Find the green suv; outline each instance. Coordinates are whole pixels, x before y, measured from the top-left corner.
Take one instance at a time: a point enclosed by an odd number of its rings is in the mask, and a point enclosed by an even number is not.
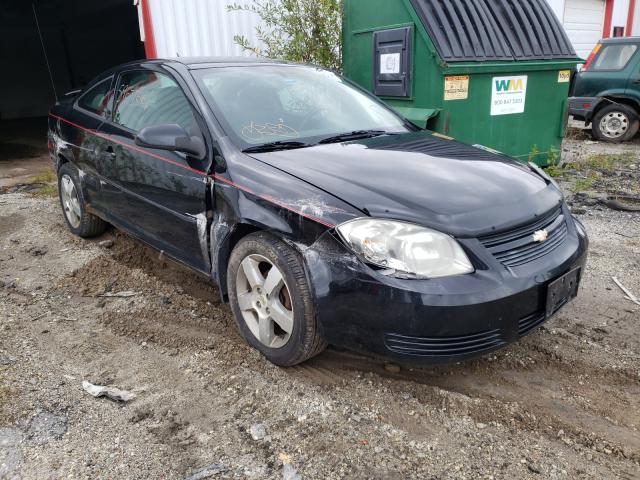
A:
[[[569,113],[576,119],[592,125],[592,133],[595,139],[603,141],[617,143],[629,140],[638,132],[640,113],[640,45],[640,37],[627,37],[625,38],[613,38],[601,40],[594,49],[580,72],[576,75],[572,89],[572,95],[569,100]]]

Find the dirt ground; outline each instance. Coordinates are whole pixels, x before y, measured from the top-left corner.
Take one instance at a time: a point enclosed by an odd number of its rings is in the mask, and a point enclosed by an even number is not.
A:
[[[585,224],[591,239],[589,260],[579,297],[544,326],[518,343],[479,360],[434,368],[397,367],[333,348],[302,366],[284,370],[268,363],[239,339],[229,310],[210,283],[114,230],[90,242],[73,237],[66,229],[55,198],[16,191],[0,195],[0,478],[163,479],[243,478],[262,479],[491,479],[550,478],[640,479],[640,307],[628,300],[610,277],[615,276],[636,296],[640,296],[640,213],[613,210],[597,201],[587,202],[576,187],[586,170],[572,166],[559,174],[575,210]],[[611,148],[575,138],[565,143],[565,156],[574,163],[595,153],[626,154],[618,178],[639,182],[638,144]],[[91,396],[81,388],[84,380],[133,392],[138,397],[125,404]],[[111,248],[99,245],[103,240],[114,240]],[[125,298],[104,295],[131,294]]]

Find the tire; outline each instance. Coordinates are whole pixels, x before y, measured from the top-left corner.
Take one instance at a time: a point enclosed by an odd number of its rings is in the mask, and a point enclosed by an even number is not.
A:
[[[283,367],[296,365],[322,352],[327,345],[318,328],[311,291],[305,272],[303,261],[298,253],[273,235],[258,231],[242,239],[233,250],[228,264],[227,277],[230,304],[239,330],[247,343],[262,353],[270,362]]]
[[[621,143],[630,140],[637,133],[640,126],[638,115],[634,109],[625,105],[619,104],[612,104],[604,107],[597,112],[592,121],[592,136],[597,140],[612,143]]]
[[[80,186],[79,176],[77,168],[70,163],[65,163],[58,169],[58,189],[60,202],[63,212],[63,216],[70,231],[76,235],[83,238],[88,238],[97,236],[103,233],[107,227],[107,223],[98,217],[87,212],[86,205]]]

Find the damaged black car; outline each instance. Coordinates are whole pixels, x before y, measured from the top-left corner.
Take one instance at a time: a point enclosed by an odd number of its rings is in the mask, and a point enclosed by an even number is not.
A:
[[[538,167],[518,162],[501,154],[418,129],[373,96],[333,72],[309,66],[245,59],[182,58],[128,63],[104,73],[79,92],[72,92],[54,106],[49,117],[49,150],[58,175],[61,206],[68,229],[83,238],[101,234],[110,223],[212,280],[231,307],[243,338],[273,363],[287,367],[307,360],[331,344],[405,362],[431,363],[457,361],[489,352],[517,340],[547,320],[576,295],[585,264],[588,241],[584,228],[571,214],[556,183]]]

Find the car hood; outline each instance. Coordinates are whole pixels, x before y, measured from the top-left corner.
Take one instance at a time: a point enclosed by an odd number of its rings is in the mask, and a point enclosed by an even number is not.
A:
[[[560,192],[525,165],[503,155],[442,138],[427,132],[418,132],[400,135],[392,135],[357,141],[250,155],[261,161],[311,184],[374,217],[392,218],[421,224],[460,236],[471,236],[504,229],[527,222],[557,206],[563,200]]]

